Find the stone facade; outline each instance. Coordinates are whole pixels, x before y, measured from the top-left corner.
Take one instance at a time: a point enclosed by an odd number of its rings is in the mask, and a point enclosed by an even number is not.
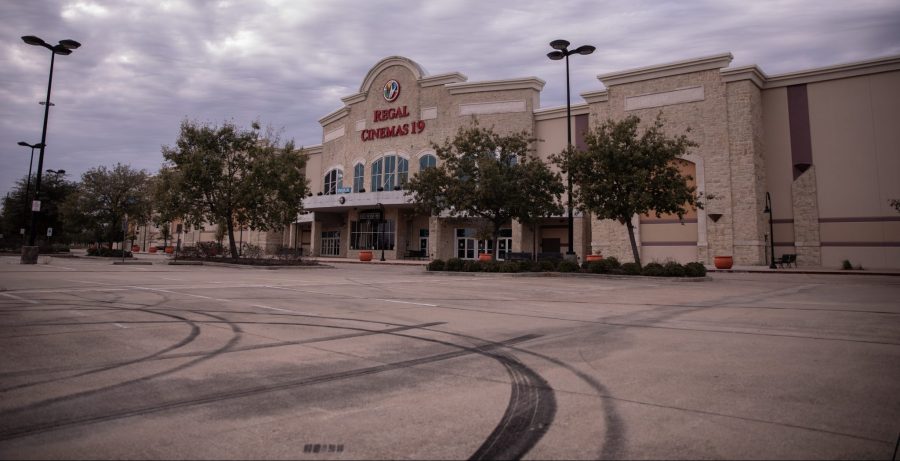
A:
[[[271,251],[279,245],[304,246],[310,254],[323,255],[323,235],[340,241],[336,256],[355,259],[359,251],[350,247],[351,228],[365,212],[384,206],[384,218],[394,223],[392,248],[384,252],[387,260],[410,256],[444,259],[460,255],[457,229],[474,229],[474,221],[417,215],[402,191],[378,191],[371,183],[372,164],[389,155],[407,160],[409,177],[418,172],[420,157],[434,153],[430,144],[443,142],[474,122],[502,133],[525,131],[539,137],[535,155],[545,160],[566,147],[566,123],[572,123],[576,146],[586,117],[588,126],[637,114],[647,126],[661,113],[668,135],[685,134],[699,145],[682,159],[692,164],[693,180],[705,208],[692,211],[683,224],[669,217],[634,217],[635,237],[643,261],[670,259],[711,263],[716,255],[732,255],[737,265],[764,265],[770,254],[796,253],[798,266],[836,265],[844,257],[869,267],[900,267],[900,217],[886,204],[889,198],[900,198],[900,185],[890,173],[900,167],[900,141],[895,134],[900,118],[900,56],[767,77],[757,66],[729,67],[733,56],[727,53],[597,76],[606,88],[588,91],[572,107],[573,120],[567,120],[565,108],[540,108],[540,92],[545,82],[535,77],[469,83],[461,73],[429,75],[415,62],[395,55],[376,63],[362,81],[359,92],[342,98],[343,106],[320,120],[323,144],[308,147],[307,177],[314,195],[305,201],[307,211],[284,233],[249,233],[246,239]],[[573,242],[567,242],[564,215],[544,219],[535,229],[511,221],[508,251],[541,252],[570,243],[579,257],[597,252],[629,262],[633,256],[625,225],[589,216],[576,216]],[[326,173],[342,170],[344,187],[352,184],[355,164],[363,164],[365,192],[331,194],[324,189]],[[367,136],[370,131],[413,124],[421,128],[396,136]],[[808,87],[808,107],[788,104],[799,86]],[[383,98],[385,83],[397,81],[401,94],[393,103]],[[215,229],[183,234],[183,242],[211,240]],[[767,193],[775,200],[775,236],[770,236]],[[800,152],[795,146],[802,136],[812,148]],[[428,238],[424,252],[416,251]]]

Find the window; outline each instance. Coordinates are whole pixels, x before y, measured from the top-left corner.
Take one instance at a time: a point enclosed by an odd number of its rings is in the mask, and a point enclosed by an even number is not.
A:
[[[381,190],[394,190],[395,187],[401,187],[407,182],[408,178],[409,160],[402,157],[394,155],[389,155],[376,160],[372,165],[371,183],[373,191]]]
[[[397,160],[396,156],[387,156],[383,158],[384,162],[384,171],[383,169],[384,177],[384,190],[393,190],[395,183],[395,179],[396,160]]]
[[[421,157],[419,161],[419,171],[426,170],[424,169],[435,167],[436,165],[436,158],[432,155],[428,154]]]
[[[323,185],[323,193],[327,195],[337,193],[338,189],[343,187],[342,183],[343,175],[342,171],[339,169],[333,169],[327,173],[324,177]]]
[[[365,249],[374,250],[378,250],[382,249],[389,250],[394,250],[395,232],[394,221],[390,220],[383,221],[371,220],[351,221],[350,248],[356,250],[361,250]]]
[[[324,231],[321,235],[321,256],[338,256],[340,252],[340,231]]]
[[[353,188],[353,192],[356,193],[362,192],[364,189],[364,165],[361,163],[357,163],[354,167]]]
[[[382,171],[383,159],[380,159],[372,164],[371,173],[371,189],[373,192],[378,190],[383,187],[382,184]]]
[[[406,158],[398,157],[398,163],[397,174],[398,176],[397,185],[401,187],[405,185],[408,179],[408,168],[409,162]]]

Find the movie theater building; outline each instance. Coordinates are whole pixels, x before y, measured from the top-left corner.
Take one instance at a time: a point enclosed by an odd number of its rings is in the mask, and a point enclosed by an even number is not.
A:
[[[581,146],[585,130],[609,118],[618,119],[634,114],[648,124],[662,111],[667,132],[673,135],[685,133],[698,144],[679,164],[700,193],[714,196],[704,209],[691,210],[681,222],[674,216],[634,216],[642,262],[671,260],[711,262],[715,255],[730,255],[741,265],[767,265],[770,242],[774,241],[776,256],[796,253],[799,266],[838,267],[844,259],[868,268],[900,267],[900,214],[889,203],[900,196],[900,56],[770,76],[757,66],[728,67],[733,57],[728,53],[600,75],[598,87],[581,93],[583,101],[573,101],[571,121],[575,146]],[[285,244],[307,248],[313,255],[356,258],[360,250],[384,250],[386,259],[421,258],[477,258],[479,252],[494,252],[491,243],[481,238],[476,221],[417,214],[402,187],[419,170],[438,164],[430,143],[440,143],[474,122],[504,134],[526,130],[539,138],[534,153],[545,160],[566,145],[566,107],[540,108],[540,93],[545,82],[536,77],[470,82],[459,72],[430,75],[411,59],[391,56],[377,63],[362,80],[358,93],[343,97],[343,106],[320,120],[323,130],[322,144],[308,149],[307,175],[314,195],[304,201],[306,211],[285,237]],[[510,252],[565,253],[570,247],[582,258],[593,251],[631,261],[630,243],[624,225],[579,214],[575,219],[574,240],[569,243],[565,216],[547,218],[533,229],[511,221],[504,229],[496,253],[501,260]],[[775,238],[770,237],[770,209]]]

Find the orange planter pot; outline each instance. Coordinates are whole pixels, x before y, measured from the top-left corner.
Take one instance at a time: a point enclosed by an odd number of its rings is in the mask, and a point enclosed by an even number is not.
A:
[[[174,246],[169,246],[165,247],[165,253],[170,254],[174,253]]]
[[[133,251],[131,252],[139,252],[140,250],[140,246],[138,245],[133,245],[131,250]]]
[[[157,248],[154,246],[152,246],[148,248],[148,252],[152,254],[157,252]]]
[[[592,262],[599,261],[603,259],[602,255],[598,255],[592,254],[586,256],[586,262]]]
[[[372,251],[364,250],[359,252],[359,260],[367,262],[372,260],[373,259],[373,255]]]
[[[492,255],[488,253],[479,253],[479,258],[478,256],[479,261],[491,261],[492,259]]]
[[[714,256],[714,264],[717,269],[731,269],[733,265],[733,256]]]

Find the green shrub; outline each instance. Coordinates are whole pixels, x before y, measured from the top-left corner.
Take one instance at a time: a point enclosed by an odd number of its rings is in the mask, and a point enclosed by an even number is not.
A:
[[[655,262],[651,262],[644,266],[641,271],[641,275],[648,276],[653,276],[660,277],[665,275],[665,268],[660,264]]]
[[[614,273],[620,269],[621,265],[617,259],[613,257],[603,260],[586,263],[585,267],[588,272],[598,274]]]
[[[552,272],[552,271],[556,271],[556,268],[557,264],[552,260],[540,260],[542,261],[538,261],[540,265],[541,271]]]
[[[664,266],[664,272],[666,276],[671,277],[685,277],[686,273],[685,267],[678,263],[674,261],[668,261]]]
[[[684,265],[685,271],[685,275],[688,277],[702,277],[706,275],[706,267],[702,263],[696,262],[691,262]]]
[[[448,271],[458,272],[463,270],[464,261],[458,258],[451,258],[446,261],[445,270]]]
[[[538,261],[527,261],[527,269],[525,270],[532,272],[542,272],[542,264]]]
[[[574,261],[564,260],[559,262],[557,269],[560,272],[567,272],[565,273],[574,272],[579,272],[579,265]]]
[[[607,267],[610,272],[617,270],[621,268],[621,264],[616,257],[609,257],[604,259],[600,261]]]
[[[428,271],[444,271],[445,269],[445,261],[444,261],[440,259],[436,259],[428,263],[427,268]]]
[[[509,261],[504,261],[498,265],[499,267],[499,272],[508,273],[515,273],[520,272],[521,265],[517,262]]]
[[[496,261],[476,261],[480,267],[480,272],[500,272],[500,263]]]
[[[845,270],[853,270],[853,267],[850,261],[846,259],[842,261],[842,269]]]
[[[116,249],[111,249],[106,247],[102,247],[98,249],[95,247],[90,247],[87,252],[88,256],[113,257],[122,258],[122,250]],[[132,257],[132,253],[129,251],[125,251],[125,257],[129,258]]]
[[[463,272],[482,272],[482,267],[479,261],[475,260],[466,260],[463,264]]]
[[[642,272],[641,267],[639,264],[632,262],[628,263],[623,263],[619,269],[620,273],[627,275],[641,275]]]

